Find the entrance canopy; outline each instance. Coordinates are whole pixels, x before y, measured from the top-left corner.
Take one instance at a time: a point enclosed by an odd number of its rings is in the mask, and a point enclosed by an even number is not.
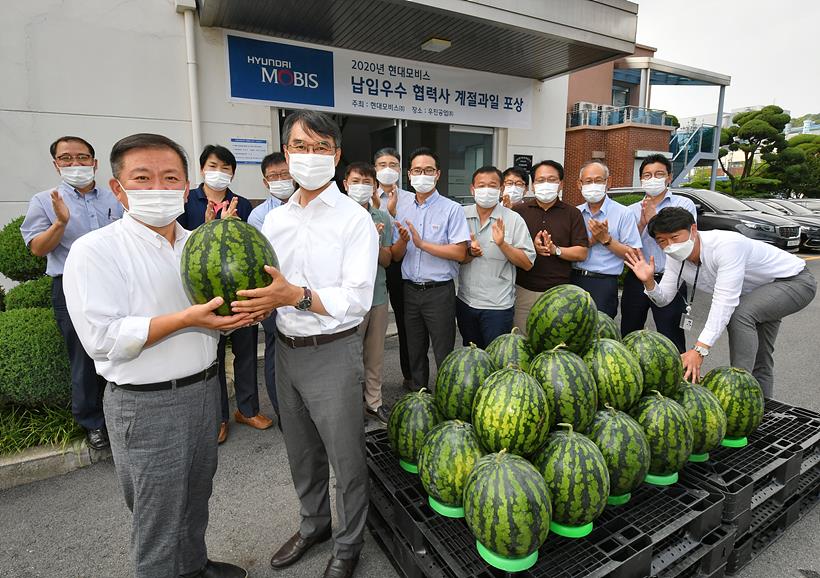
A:
[[[657,59],[653,57],[627,57],[616,62],[612,79],[637,85],[641,83],[642,71],[649,70],[649,81],[651,85],[719,86],[728,86],[731,80],[729,76],[714,72]]]
[[[637,4],[623,0],[457,0],[299,0],[295,1],[245,0],[198,0],[200,24],[370,53],[455,67],[541,80],[554,77],[634,53],[637,22]],[[437,52],[421,48],[433,38],[445,41],[432,43]]]

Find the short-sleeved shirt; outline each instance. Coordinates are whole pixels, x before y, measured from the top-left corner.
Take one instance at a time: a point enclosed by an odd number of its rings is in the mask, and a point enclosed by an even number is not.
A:
[[[470,240],[469,230],[461,205],[439,194],[436,189],[420,206],[414,194],[400,196],[397,209],[397,218],[405,226],[409,220],[423,240],[442,245],[462,243]],[[411,239],[408,243],[401,270],[403,279],[418,283],[429,282],[441,282],[453,280],[458,276],[459,262],[434,256],[417,248]]]
[[[202,185],[190,191],[184,210],[183,214],[176,219],[186,230],[192,231],[205,222],[205,215],[208,205],[208,200]],[[229,203],[236,197],[239,199],[237,203],[237,216],[243,221],[247,222],[253,207],[248,200],[234,193],[227,188],[224,200]],[[222,210],[218,210],[215,216],[217,218],[221,217]]]
[[[261,231],[266,215],[273,209],[281,205],[282,201],[270,195],[268,198],[252,210],[248,217],[247,222],[256,228]]]
[[[641,248],[642,244],[637,225],[637,219],[627,207],[613,200],[607,194],[599,211],[593,215],[590,211],[588,202],[578,206],[588,230],[589,219],[593,218],[599,221],[607,220],[610,235],[614,240],[633,248]],[[576,262],[573,267],[596,273],[608,275],[620,275],[623,271],[625,261],[600,243],[596,243],[590,247],[587,259],[582,262]]]
[[[121,218],[123,214],[123,206],[109,189],[98,185],[92,190],[84,194],[79,192],[73,187],[63,181],[56,188],[69,210],[70,216],[59,244],[47,255],[47,263],[46,274],[52,277],[62,276],[66,259],[73,243],[80,237],[93,230],[99,229]],[[35,237],[49,229],[56,220],[51,198],[52,188],[35,194],[30,201],[26,215],[20,229],[27,247]]]
[[[523,218],[533,240],[539,231],[545,230],[549,233],[554,244],[561,247],[589,246],[586,226],[579,210],[573,206],[558,200],[546,211],[539,205],[534,197],[529,197],[514,206],[513,210]],[[532,269],[528,271],[518,269],[516,283],[525,289],[536,292],[543,292],[557,285],[570,283],[572,263],[554,255],[547,256],[537,255]]]
[[[526,224],[521,216],[498,203],[482,227],[475,204],[463,208],[469,229],[475,236],[482,250],[482,256],[473,258],[470,262],[461,265],[459,273],[458,298],[474,309],[501,310],[508,309],[514,306],[515,296],[516,267],[493,241],[492,226],[499,218],[503,220],[505,230],[504,239],[511,246],[524,251],[530,262],[534,262],[536,255],[534,245]]]
[[[371,205],[367,208],[375,225],[379,223],[385,225],[379,236],[379,243],[380,247],[390,247],[394,241],[395,237],[393,224],[393,220],[388,213]],[[374,288],[373,302],[372,307],[383,305],[387,302],[386,269],[379,264],[377,270]]]
[[[381,186],[379,186],[377,192],[380,201],[380,205],[379,209],[384,212],[389,214],[388,204],[389,200],[389,195],[385,192]],[[414,193],[402,189],[396,184],[396,192],[400,200],[404,196],[415,197]]]
[[[642,252],[646,261],[649,262],[650,257],[654,257],[655,269],[656,273],[661,273],[665,270],[666,255],[653,238],[649,235],[647,226],[640,232],[642,244]],[[664,197],[657,206],[656,211],[658,212],[667,207],[682,207],[691,213],[697,223],[697,212],[694,203],[688,198],[672,194],[668,189]],[[628,206],[630,211],[638,222],[641,220],[641,201]]]

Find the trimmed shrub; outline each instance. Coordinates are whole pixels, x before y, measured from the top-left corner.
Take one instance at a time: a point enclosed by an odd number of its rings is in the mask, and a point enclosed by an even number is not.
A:
[[[51,298],[52,278],[48,276],[43,277],[31,281],[27,281],[9,290],[6,296],[5,301],[7,311],[25,308],[51,308]]]
[[[0,232],[0,273],[15,281],[21,282],[36,279],[44,275],[46,270],[46,258],[33,255],[25,245],[19,228],[25,218],[21,216],[7,224]]]
[[[0,312],[5,311],[5,292],[4,288],[0,285]]]
[[[644,197],[644,195],[639,193],[631,193],[627,194],[623,194],[613,195],[612,199],[623,205],[627,206],[641,201]]]
[[[68,356],[63,338],[59,331],[51,309],[40,308],[10,310],[0,314],[0,400],[29,408],[54,407],[67,407],[71,398],[71,382]]]

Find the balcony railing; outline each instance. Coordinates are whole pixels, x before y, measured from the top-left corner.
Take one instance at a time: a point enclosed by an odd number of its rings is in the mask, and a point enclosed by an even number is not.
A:
[[[567,127],[592,126],[611,126],[630,123],[658,126],[672,126],[672,117],[668,116],[664,110],[650,109],[633,106],[615,107],[602,105],[595,108],[579,109],[567,114]]]

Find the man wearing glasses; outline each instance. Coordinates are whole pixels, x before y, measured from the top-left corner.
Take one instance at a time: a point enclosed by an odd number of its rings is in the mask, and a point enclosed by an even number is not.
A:
[[[93,360],[87,355],[78,338],[67,310],[63,290],[63,271],[66,258],[74,241],[89,232],[100,228],[122,217],[123,207],[109,189],[94,182],[97,164],[93,147],[81,137],[64,136],[51,143],[50,150],[54,166],[61,179],[58,187],[37,193],[31,200],[21,230],[24,241],[34,255],[47,257],[47,273],[52,279],[52,303],[56,321],[66,343],[71,371],[72,389],[72,412],[76,421],[87,430],[87,444],[94,449],[102,449],[109,445],[102,404],[105,381],[97,374]]]
[[[394,246],[394,258],[403,256],[402,271],[404,290],[405,320],[411,373],[415,390],[429,386],[429,359],[427,353],[431,340],[437,368],[454,348],[456,302],[454,279],[458,276],[460,263],[466,259],[470,234],[464,211],[459,204],[441,195],[436,189],[440,174],[438,158],[431,149],[422,147],[411,154],[408,175],[416,194],[403,196],[399,199],[397,211],[397,225],[400,235]]]
[[[587,258],[581,262],[573,264],[572,282],[590,293],[598,309],[613,318],[616,316],[618,303],[618,279],[624,268],[624,257],[634,249],[639,249],[642,245],[635,217],[626,207],[617,202],[611,200],[607,194],[609,171],[608,167],[599,160],[591,160],[582,165],[578,182],[578,186],[586,202],[578,207],[582,214],[588,230],[590,247]]]
[[[529,189],[529,176],[523,168],[514,166],[506,169],[502,175],[502,182],[503,188],[502,203],[504,207],[511,208],[521,202],[524,198]]]
[[[643,160],[640,167],[641,185],[647,195],[642,201],[628,207],[637,221],[643,247],[642,251],[647,263],[653,256],[655,269],[654,277],[656,284],[660,282],[665,268],[666,256],[653,237],[649,235],[647,224],[662,209],[668,207],[681,207],[687,210],[697,222],[697,213],[693,202],[688,198],[672,194],[668,188],[672,180],[670,160],[661,154],[652,154]],[[637,278],[632,270],[628,269],[625,277],[621,301],[621,332],[624,336],[633,331],[644,328],[650,307],[658,331],[673,341],[681,354],[686,351],[685,335],[680,323],[686,307],[686,284],[682,283],[680,289],[670,303],[661,307],[652,302],[645,292],[643,283]]]

